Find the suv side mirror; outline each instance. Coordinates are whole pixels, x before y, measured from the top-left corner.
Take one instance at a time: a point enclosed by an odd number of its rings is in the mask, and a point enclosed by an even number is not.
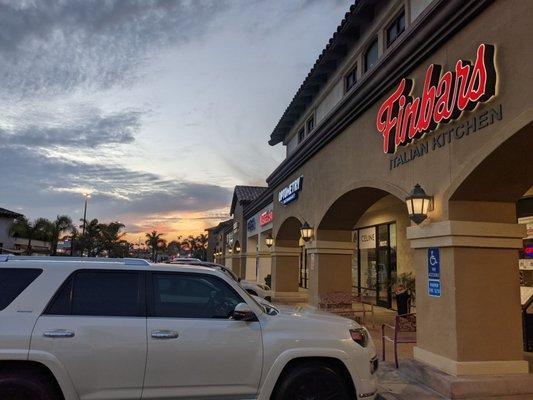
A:
[[[251,321],[256,320],[256,317],[254,313],[247,303],[242,302],[236,305],[234,311],[233,310],[232,316],[234,320],[245,321]]]

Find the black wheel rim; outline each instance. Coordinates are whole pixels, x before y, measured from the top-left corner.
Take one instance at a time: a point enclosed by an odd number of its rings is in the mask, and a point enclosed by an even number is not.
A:
[[[343,399],[343,391],[341,387],[330,380],[313,379],[298,386],[294,392],[293,398],[296,400],[334,400]]]

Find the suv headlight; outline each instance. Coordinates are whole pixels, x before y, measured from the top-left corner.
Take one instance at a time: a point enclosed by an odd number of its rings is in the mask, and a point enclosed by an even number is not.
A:
[[[366,347],[368,343],[368,332],[363,328],[353,328],[355,329],[350,329],[350,335],[353,340],[358,344],[363,347]]]

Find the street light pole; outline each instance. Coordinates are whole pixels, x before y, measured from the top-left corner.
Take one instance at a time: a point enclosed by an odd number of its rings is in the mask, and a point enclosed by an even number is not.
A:
[[[84,193],[85,201],[84,206],[83,225],[82,232],[82,236],[84,236],[86,227],[86,219],[87,203],[88,199],[92,196],[88,193]]]

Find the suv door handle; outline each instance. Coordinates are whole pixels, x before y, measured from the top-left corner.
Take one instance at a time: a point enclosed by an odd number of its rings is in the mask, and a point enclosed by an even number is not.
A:
[[[152,338],[157,339],[175,339],[179,337],[178,333],[174,331],[162,330],[154,330],[156,331],[152,331],[151,336]]]
[[[44,337],[55,338],[71,338],[75,336],[75,333],[72,331],[64,329],[55,329],[57,330],[53,330],[45,331],[43,334]]]

